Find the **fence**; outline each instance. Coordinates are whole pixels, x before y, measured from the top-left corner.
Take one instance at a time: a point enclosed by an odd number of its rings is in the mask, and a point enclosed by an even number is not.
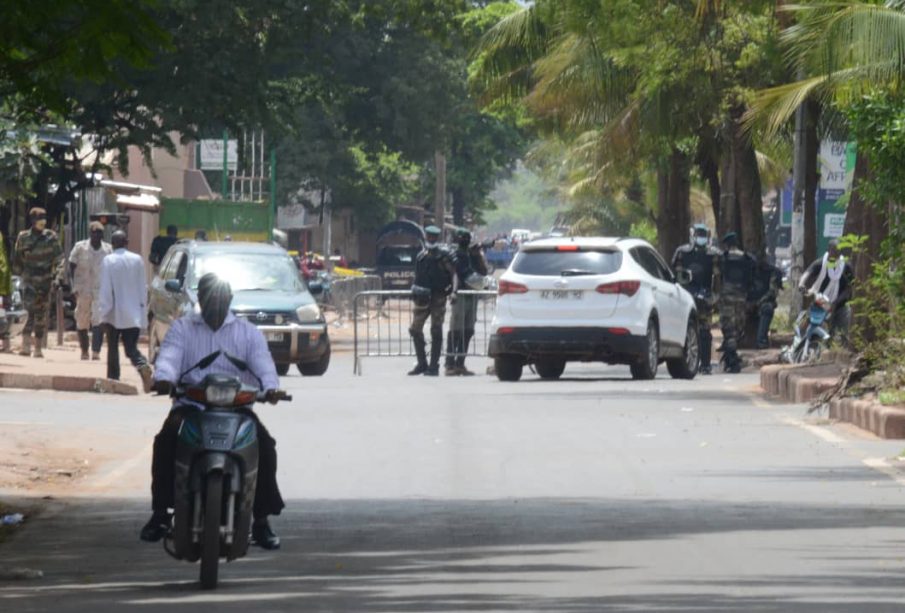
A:
[[[369,275],[357,277],[333,278],[321,299],[323,304],[336,310],[340,320],[344,320],[353,307],[356,296],[360,293],[378,291],[382,288],[381,277]]]
[[[355,296],[353,304],[354,338],[354,374],[362,375],[362,358],[395,357],[415,357],[414,349],[409,332],[413,317],[412,293],[405,290],[362,291]],[[490,333],[490,327],[496,307],[496,291],[459,291],[459,298],[472,297],[477,300],[477,316],[475,324],[475,334],[466,352],[468,356],[486,356]],[[448,305],[443,339],[446,343],[451,309]],[[429,319],[424,329],[430,353]]]

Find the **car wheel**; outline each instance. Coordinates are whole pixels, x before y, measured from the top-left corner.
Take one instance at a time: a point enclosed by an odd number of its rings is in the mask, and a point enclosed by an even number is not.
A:
[[[693,379],[698,372],[700,364],[700,351],[698,331],[693,319],[688,324],[682,358],[676,358],[667,360],[667,368],[671,376],[676,379]]]
[[[313,362],[301,363],[298,364],[298,369],[303,376],[321,376],[325,374],[329,365],[331,353],[330,345],[328,344],[325,352],[319,359]]]
[[[539,359],[535,364],[536,373],[543,379],[548,380],[556,380],[560,378],[564,371],[566,363],[565,360],[553,358]]]
[[[523,362],[521,358],[514,356],[499,356],[494,359],[494,364],[495,370],[498,380],[503,381],[517,381],[521,378],[523,367]]]
[[[286,376],[288,373],[290,368],[290,364],[286,363],[281,364],[275,364],[277,372],[279,376]]]
[[[659,361],[659,337],[657,325],[655,320],[651,319],[648,324],[644,347],[645,348],[644,355],[639,356],[638,360],[630,365],[631,374],[634,380],[650,380],[655,378],[657,373]]]

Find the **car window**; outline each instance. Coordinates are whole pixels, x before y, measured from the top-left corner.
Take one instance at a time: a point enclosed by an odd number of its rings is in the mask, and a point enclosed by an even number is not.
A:
[[[200,278],[211,271],[229,282],[233,291],[278,291],[301,292],[306,290],[297,267],[288,255],[265,253],[214,252],[197,254],[192,268],[191,289],[196,289]]]
[[[597,275],[614,273],[620,269],[622,264],[622,252],[615,250],[561,251],[551,250],[530,250],[519,252],[513,263],[513,271],[520,274],[540,276],[554,276],[589,274]]]
[[[649,255],[645,249],[640,247],[635,247],[630,250],[631,257],[637,263],[650,275],[655,278],[660,278],[660,274],[654,260]]]
[[[185,265],[184,267],[185,257],[185,253],[182,251],[176,251],[170,253],[166,267],[162,275],[163,280],[169,280],[179,278],[184,278]],[[178,273],[181,268],[183,277],[179,277]]]
[[[420,246],[396,245],[383,247],[378,254],[377,263],[380,266],[408,266],[413,265],[417,256],[421,249]]]
[[[673,274],[661,257],[655,250],[647,249],[649,253],[649,257],[651,257],[659,273],[659,277],[664,280],[670,282],[674,282],[675,279]]]

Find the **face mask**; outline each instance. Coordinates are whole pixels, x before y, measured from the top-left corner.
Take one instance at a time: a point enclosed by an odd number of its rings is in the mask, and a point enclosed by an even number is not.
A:
[[[706,246],[708,243],[708,237],[698,236],[694,239],[696,245],[702,247]]]
[[[46,219],[39,219],[34,221],[33,225],[36,230],[43,231],[46,227],[46,223],[47,225]]]

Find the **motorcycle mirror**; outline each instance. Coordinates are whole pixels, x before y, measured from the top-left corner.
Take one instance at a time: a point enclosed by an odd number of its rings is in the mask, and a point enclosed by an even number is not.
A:
[[[248,364],[244,361],[238,358],[227,353],[226,358],[241,371],[244,372],[248,371]]]

